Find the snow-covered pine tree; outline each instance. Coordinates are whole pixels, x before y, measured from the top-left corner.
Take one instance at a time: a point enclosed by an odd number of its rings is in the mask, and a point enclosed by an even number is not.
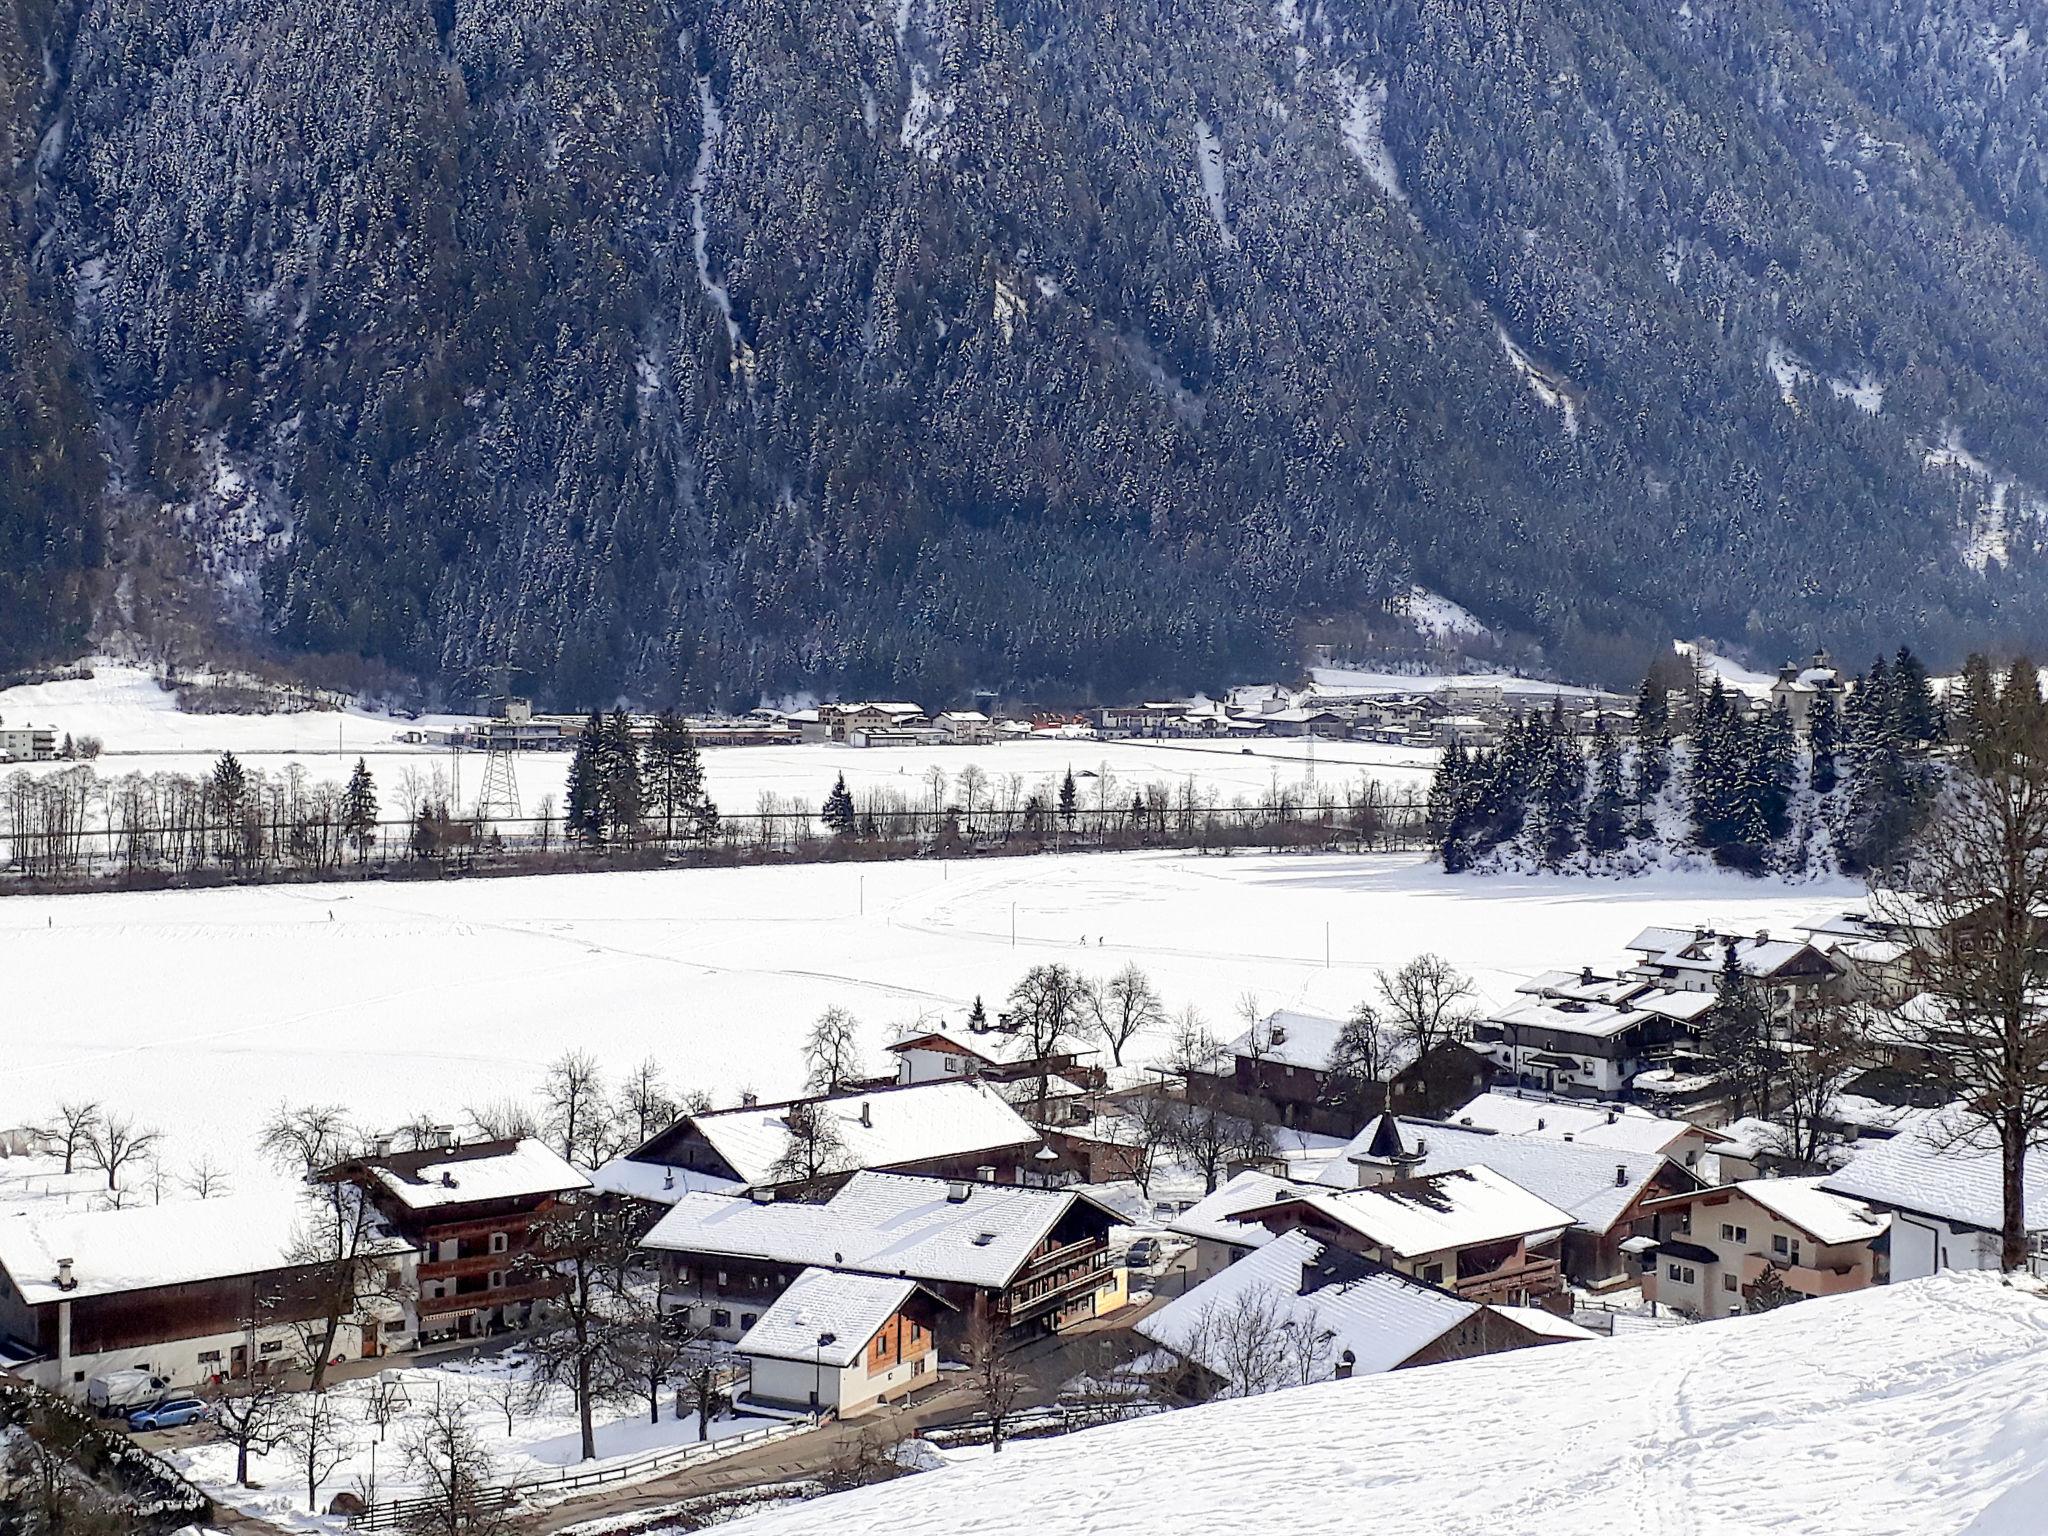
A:
[[[1597,729],[1593,750],[1593,792],[1586,819],[1586,847],[1594,855],[1613,854],[1625,847],[1630,829],[1625,787],[1623,758],[1619,738],[1602,722]]]
[[[1839,749],[1842,723],[1831,692],[1821,692],[1815,699],[1808,716],[1809,787],[1816,796],[1826,796],[1835,789],[1838,779],[1837,753]]]
[[[342,811],[342,827],[345,843],[355,851],[358,863],[365,862],[375,842],[378,805],[373,778],[364,758],[359,757],[345,789]]]
[[[856,808],[842,772],[838,775],[834,786],[825,799],[821,813],[821,820],[825,826],[839,836],[849,836],[856,830],[857,822]]]
[[[604,846],[607,835],[602,786],[601,752],[602,720],[597,712],[593,710],[580,730],[567,776],[564,819],[566,835],[591,846]]]

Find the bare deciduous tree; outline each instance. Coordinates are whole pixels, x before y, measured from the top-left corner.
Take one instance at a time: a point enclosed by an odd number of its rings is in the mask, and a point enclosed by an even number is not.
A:
[[[828,1102],[796,1101],[785,1110],[785,1143],[770,1169],[778,1182],[809,1187],[828,1177],[850,1170],[852,1157],[839,1130],[835,1115]]]
[[[1439,955],[1419,954],[1393,973],[1377,972],[1377,982],[1398,1040],[1416,1057],[1424,1054],[1443,1041],[1461,1039],[1468,1035],[1475,1016],[1469,1002],[1473,994],[1470,980]]]
[[[85,1154],[88,1165],[105,1172],[108,1191],[116,1190],[122,1170],[149,1157],[161,1136],[154,1128],[139,1127],[128,1114],[106,1114],[86,1131]]]
[[[587,1051],[568,1050],[550,1064],[543,1079],[541,1094],[546,1130],[565,1159],[574,1159],[585,1150],[594,1123],[604,1120],[611,1113],[598,1063]]]
[[[835,1094],[859,1085],[864,1077],[858,1022],[847,1009],[831,1005],[823,1011],[805,1038],[803,1050],[807,1070],[806,1091],[816,1094]]]
[[[191,1163],[179,1181],[195,1199],[206,1200],[228,1193],[230,1186],[226,1172],[209,1154],[203,1154]]]
[[[319,1491],[330,1476],[352,1458],[356,1447],[345,1422],[337,1413],[333,1399],[322,1392],[298,1393],[291,1401],[280,1443],[291,1452],[296,1469],[305,1480],[309,1510],[320,1512]]]
[[[248,1465],[251,1454],[265,1454],[278,1444],[286,1430],[292,1396],[285,1371],[279,1370],[227,1382],[210,1395],[214,1411],[213,1430],[218,1439],[236,1448],[235,1483],[249,1487]],[[254,1328],[247,1333],[253,1345]]]
[[[1111,1051],[1114,1065],[1122,1066],[1122,1053],[1140,1033],[1163,1026],[1167,1018],[1160,998],[1143,971],[1134,962],[1085,993],[1089,1022]]]
[[[1954,1121],[1958,1138],[1998,1150],[2002,1192],[2001,1267],[2023,1269],[2029,1256],[2024,1176],[2029,1150],[2048,1141],[2048,1002],[2043,995],[2041,914],[2048,911],[2048,721],[2029,667],[2017,666],[1995,711],[1975,729],[1929,826],[1903,869],[1873,882],[1872,907],[1880,916],[1909,925],[1922,936],[1915,958],[1923,993],[1936,1006],[1914,1017],[1896,1015],[1894,1028],[1913,1034],[1933,1074],[1957,1102]]]
[[[990,1426],[992,1453],[999,1453],[1003,1447],[1006,1428],[1028,1384],[1020,1361],[1016,1358],[1004,1322],[986,1307],[971,1319],[963,1342],[963,1363],[967,1367],[969,1383]]]
[[[98,1127],[103,1116],[102,1106],[95,1100],[76,1100],[59,1103],[57,1123],[49,1133],[61,1149],[63,1157],[63,1173],[72,1174],[77,1158],[88,1151],[91,1135]]]
[[[540,1121],[532,1106],[525,1101],[507,1097],[468,1106],[464,1112],[470,1128],[478,1138],[489,1140],[517,1140],[537,1137],[540,1132]]]
[[[1057,1055],[1076,1037],[1089,1015],[1089,989],[1085,981],[1069,967],[1056,963],[1032,967],[1013,987],[1001,1022],[1019,1037],[1028,1056],[1037,1063],[1033,1103],[1035,1120],[1043,1121],[1052,1070],[1048,1060]]]
[[[640,1145],[673,1123],[679,1116],[680,1106],[667,1089],[659,1063],[650,1055],[644,1059],[625,1077],[620,1090],[620,1105],[627,1135],[633,1138],[633,1145]]]
[[[531,1225],[529,1250],[517,1260],[516,1271],[525,1279],[548,1277],[557,1288],[546,1309],[551,1324],[535,1335],[530,1346],[536,1381],[569,1391],[577,1410],[583,1460],[595,1459],[594,1408],[616,1392],[621,1314],[618,1286],[635,1246],[636,1228],[626,1204],[594,1192],[566,1195]]]
[[[402,1442],[407,1480],[417,1488],[417,1498],[402,1526],[412,1536],[504,1536],[513,1529],[508,1498],[493,1490],[494,1461],[460,1403],[450,1396],[440,1397],[407,1425]]]

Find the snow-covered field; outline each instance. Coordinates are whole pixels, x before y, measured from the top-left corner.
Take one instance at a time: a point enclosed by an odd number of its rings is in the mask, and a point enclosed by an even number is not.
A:
[[[1194,1003],[1227,1036],[1239,1000],[1342,1012],[1370,991],[1374,970],[1435,949],[1471,973],[1488,1000],[1543,968],[1607,961],[1645,923],[1703,921],[1739,931],[1780,929],[1859,894],[1845,883],[1786,888],[1713,873],[1609,882],[1553,877],[1447,878],[1418,856],[1137,854],[522,877],[479,881],[22,897],[0,901],[1,1127],[44,1119],[59,1099],[88,1093],[165,1131],[163,1159],[176,1166],[207,1157],[255,1180],[254,1132],[280,1099],[347,1102],[366,1122],[396,1124],[422,1112],[459,1122],[465,1105],[533,1091],[545,1064],[570,1047],[589,1050],[616,1072],[652,1053],[673,1081],[730,1102],[743,1087],[774,1095],[798,1087],[800,1039],[824,1006],[841,1004],[860,1018],[876,1066],[895,1025],[1004,995],[1028,966],[1057,959],[1097,975],[1137,962],[1175,1008]]]
[[[230,1443],[210,1440],[184,1445],[167,1453],[180,1470],[222,1502],[294,1529],[339,1529],[342,1522],[308,1520],[342,1491],[386,1501],[418,1494],[406,1471],[404,1447],[411,1429],[436,1401],[459,1403],[499,1479],[518,1478],[578,1463],[582,1450],[573,1400],[565,1389],[533,1392],[528,1373],[516,1354],[429,1367],[401,1367],[331,1386],[326,1398],[334,1413],[334,1429],[325,1439],[334,1467],[320,1483],[317,1509],[308,1505],[305,1466],[289,1444],[250,1456],[251,1489],[235,1484],[236,1452]],[[641,1458],[652,1452],[695,1444],[699,1439],[695,1412],[675,1417],[672,1402],[664,1402],[658,1422],[651,1421],[646,1407],[625,1402],[599,1409],[596,1431],[598,1465]],[[775,1422],[744,1415],[713,1419],[708,1438],[716,1442]],[[380,1388],[386,1395],[388,1421],[380,1429],[371,1405]],[[507,1433],[508,1388],[514,1428]]]
[[[1572,1344],[1318,1385],[1006,1448],[1003,1454],[739,1521],[730,1529],[756,1536],[808,1536],[821,1531],[888,1531],[894,1536],[1092,1536],[1111,1531],[1229,1531],[1234,1536],[1345,1536],[1380,1529],[1448,1536],[1583,1536],[1590,1532],[1684,1532],[1713,1536],[2037,1536],[2048,1524],[2048,1376],[2039,1367],[2048,1334],[2048,1300],[2039,1284],[1954,1272],[1932,1280],[1809,1302],[1769,1313],[1608,1342]]]
[[[704,759],[709,793],[726,813],[755,811],[763,794],[820,804],[841,772],[857,797],[869,789],[893,789],[914,802],[923,799],[925,775],[935,765],[953,779],[971,763],[995,782],[1014,774],[1035,791],[1074,771],[1086,805],[1128,803],[1132,790],[1157,783],[1193,785],[1206,803],[1252,802],[1312,775],[1326,792],[1340,794],[1367,776],[1384,781],[1393,793],[1425,791],[1435,751],[1364,743],[1266,739],[1245,743],[1041,738],[990,745],[861,749],[833,743],[706,749]],[[415,721],[355,709],[269,716],[186,714],[144,671],[102,661],[91,678],[0,690],[0,723],[49,725],[61,735],[100,737],[105,751],[93,766],[106,779],[134,772],[206,773],[223,750],[237,753],[249,769],[278,774],[298,763],[314,781],[342,782],[360,755],[376,776],[386,815],[402,815],[402,786],[409,773],[461,805],[472,803],[481,785],[482,755],[401,743],[398,734],[423,726],[452,726],[458,717],[431,716]],[[537,814],[544,797],[562,806],[568,753],[527,753],[515,763],[525,813]],[[31,772],[55,772],[67,763],[33,764]]]

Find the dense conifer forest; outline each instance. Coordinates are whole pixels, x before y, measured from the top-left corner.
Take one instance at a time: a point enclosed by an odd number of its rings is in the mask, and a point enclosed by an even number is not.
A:
[[[0,389],[0,669],[67,654],[98,630],[189,647],[209,637],[466,689],[506,662],[554,703],[738,699],[814,686],[950,697],[969,687],[1107,695],[1273,673],[1311,636],[1351,636],[1412,580],[1446,593],[1577,676],[1615,681],[1670,635],[1706,635],[1772,660],[1829,641],[1864,654],[1906,637],[1935,664],[2044,638],[2041,498],[2048,495],[2048,196],[2039,149],[2048,94],[2026,0],[1141,0],[1133,6],[724,0],[24,0],[0,13]]]

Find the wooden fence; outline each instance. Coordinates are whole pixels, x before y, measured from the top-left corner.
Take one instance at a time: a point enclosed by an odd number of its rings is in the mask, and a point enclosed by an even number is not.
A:
[[[814,1420],[807,1418],[755,1428],[730,1437],[655,1452],[627,1461],[591,1467],[566,1467],[553,1472],[532,1474],[480,1488],[464,1506],[465,1515],[476,1517],[500,1512],[535,1494],[565,1493],[671,1472],[718,1459],[741,1449],[778,1440],[814,1428]],[[417,1517],[445,1509],[437,1500],[401,1499],[376,1503],[348,1517],[350,1528],[368,1531],[401,1528]]]

